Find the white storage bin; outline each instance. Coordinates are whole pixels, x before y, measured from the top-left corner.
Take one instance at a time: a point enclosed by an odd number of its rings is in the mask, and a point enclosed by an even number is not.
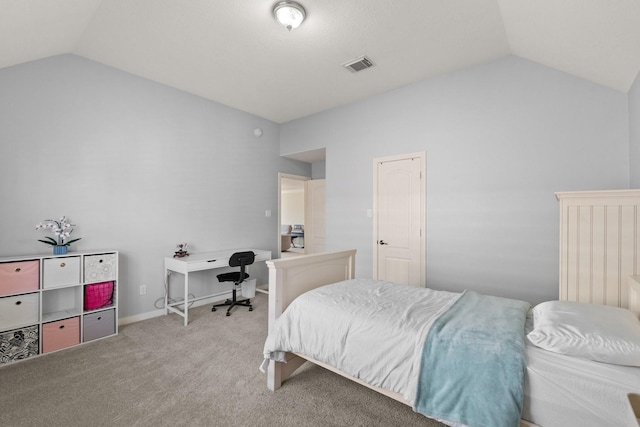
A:
[[[43,289],[63,286],[76,285],[80,283],[80,256],[74,256],[72,257],[60,257],[45,259],[43,265]]]
[[[31,293],[22,295],[0,298],[0,331],[4,331],[38,323],[39,317],[39,293]]]
[[[256,293],[256,279],[248,279],[250,280],[246,280],[241,283],[241,293],[243,297],[248,298],[254,298]]]
[[[112,253],[108,254],[104,254],[85,256],[84,261],[84,283],[95,283],[115,280],[117,271],[116,255]]]

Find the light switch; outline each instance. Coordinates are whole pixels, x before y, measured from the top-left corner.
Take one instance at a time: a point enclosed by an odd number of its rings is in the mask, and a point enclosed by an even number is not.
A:
[[[271,217],[271,210],[265,210],[265,217]]]
[[[372,218],[372,209],[367,209],[366,213],[367,217]]]

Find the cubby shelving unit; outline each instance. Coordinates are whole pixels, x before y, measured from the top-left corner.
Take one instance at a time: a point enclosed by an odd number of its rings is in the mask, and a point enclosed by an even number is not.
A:
[[[118,334],[118,269],[119,257],[117,251],[72,252],[62,255],[33,255],[0,258],[0,365],[24,359]],[[98,308],[87,309],[86,293],[88,287],[95,287],[106,282],[112,282],[113,290],[110,298],[105,298],[104,304]]]

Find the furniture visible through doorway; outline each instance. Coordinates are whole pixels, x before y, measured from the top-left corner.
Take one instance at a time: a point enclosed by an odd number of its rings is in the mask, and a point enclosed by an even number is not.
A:
[[[284,252],[290,249],[292,245],[292,235],[291,237],[292,226],[287,224],[283,225],[281,225],[281,252]]]
[[[294,224],[291,233],[291,243],[294,248],[298,247],[295,244],[295,239],[298,238],[302,239],[302,243],[300,247],[304,248],[304,226],[300,224]]]

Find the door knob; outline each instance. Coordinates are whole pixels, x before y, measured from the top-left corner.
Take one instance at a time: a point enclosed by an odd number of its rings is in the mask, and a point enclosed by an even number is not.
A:
[[[388,245],[388,243],[387,243],[382,240],[380,240],[379,243],[381,245]]]

